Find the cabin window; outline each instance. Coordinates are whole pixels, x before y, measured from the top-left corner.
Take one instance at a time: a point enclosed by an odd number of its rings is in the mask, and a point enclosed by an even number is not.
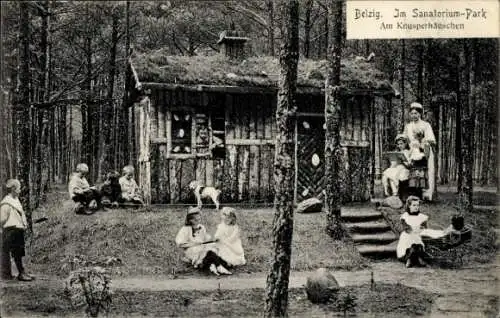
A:
[[[225,114],[223,110],[219,109],[220,110],[214,110],[211,114],[211,128],[212,134],[211,147],[212,157],[215,159],[225,159]]]
[[[178,111],[171,110],[171,123],[170,138],[171,142],[169,152],[172,157],[200,156],[204,156],[216,159],[224,159],[225,155],[225,123],[224,112],[220,113],[216,111],[212,112],[195,112],[186,110]]]
[[[182,111],[176,111],[172,112],[171,145],[171,154],[188,154],[192,153],[191,128],[192,130],[192,114],[188,112]]]

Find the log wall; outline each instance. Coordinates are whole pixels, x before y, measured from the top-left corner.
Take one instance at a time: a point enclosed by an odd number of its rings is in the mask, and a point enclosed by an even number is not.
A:
[[[229,202],[271,203],[273,199],[273,178],[274,138],[276,134],[276,126],[274,120],[276,105],[276,96],[269,94],[231,94],[196,92],[188,92],[180,90],[157,90],[150,92],[150,130],[151,140],[150,149],[151,203],[195,203],[188,186],[191,181],[198,180],[207,185],[212,185],[222,190],[221,202]],[[221,109],[225,110],[225,159],[216,159],[206,156],[179,156],[173,159],[168,150],[168,133],[171,125],[169,109],[193,108],[194,112]],[[368,102],[356,102],[347,100],[347,105],[342,126],[343,143],[347,146],[364,147],[369,151],[370,130]],[[314,113],[318,116],[322,116],[324,96],[299,95],[297,99],[299,113]],[[369,175],[362,169],[364,177],[368,183]],[[365,165],[369,168],[369,159]]]

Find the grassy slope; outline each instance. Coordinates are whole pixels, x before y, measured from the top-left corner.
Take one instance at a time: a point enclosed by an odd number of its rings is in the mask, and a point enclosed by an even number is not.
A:
[[[57,274],[66,275],[67,271],[62,270],[70,257],[82,255],[91,260],[102,260],[108,257],[118,257],[123,261],[123,265],[112,269],[116,274],[133,275],[170,274],[174,270],[178,273],[197,274],[181,262],[182,251],[175,246],[173,241],[179,228],[183,223],[185,209],[177,208],[156,208],[149,210],[112,210],[89,216],[76,215],[70,212],[72,203],[68,201],[66,193],[51,193],[42,207],[35,212],[34,218],[44,215],[49,216],[49,221],[35,225],[35,239],[28,252],[29,268],[36,273]],[[314,269],[319,267],[353,269],[367,266],[367,261],[359,255],[350,241],[334,242],[323,232],[324,214],[295,214],[292,268],[296,270]],[[272,254],[271,248],[273,215],[271,209],[238,210],[238,222],[243,231],[243,241],[248,264],[235,272],[267,272]],[[493,210],[476,210],[473,214],[466,216],[466,222],[472,225],[474,229],[472,241],[459,247],[464,256],[465,264],[490,262],[495,256],[497,251],[495,227],[498,227],[497,212]],[[440,194],[440,203],[423,205],[423,212],[430,216],[430,227],[447,227],[456,210],[453,206],[456,201],[456,195],[450,192]],[[475,204],[494,205],[497,201],[496,193],[478,192],[475,196]],[[203,217],[209,231],[213,233],[219,220],[218,214],[213,210],[207,210]],[[387,214],[398,225],[400,211],[392,211]]]
[[[170,274],[174,268],[177,273],[193,271],[182,263],[182,251],[175,246],[174,239],[177,232],[184,220],[185,208],[159,208],[136,210],[110,210],[106,212],[99,212],[91,216],[76,215],[70,212],[71,204],[64,195],[49,195],[46,204],[37,211],[34,218],[47,214],[49,220],[35,226],[35,235],[33,243],[27,254],[30,261],[30,269],[35,273],[58,274],[64,275],[68,272],[64,270],[67,260],[77,255],[84,255],[87,259],[97,261],[110,257],[117,257],[123,261],[123,265],[112,269],[126,275]],[[367,263],[357,252],[350,241],[333,242],[322,230],[325,221],[324,214],[296,214],[294,230],[292,268],[296,270],[306,270],[321,267],[351,269],[364,267]],[[237,211],[238,222],[243,232],[242,239],[248,264],[236,270],[246,272],[267,272],[272,254],[271,248],[272,240],[272,224],[273,214],[271,209],[254,209]],[[213,234],[220,217],[214,210],[207,210],[203,218],[209,232]]]

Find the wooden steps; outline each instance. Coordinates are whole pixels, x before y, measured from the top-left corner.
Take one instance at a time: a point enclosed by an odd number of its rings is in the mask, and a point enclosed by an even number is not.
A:
[[[352,238],[355,243],[368,243],[383,244],[387,244],[392,242],[397,239],[396,235],[391,230],[389,231],[379,233],[359,234],[354,234],[353,233]]]
[[[395,255],[396,248],[397,244],[397,241],[394,242],[389,244],[380,245],[372,244],[363,244],[357,245],[357,248],[360,253],[364,256],[379,257],[394,257]]]
[[[378,233],[376,232],[386,231],[391,229],[388,223],[387,222],[377,221],[370,221],[364,222],[360,222],[346,223],[345,225],[351,232],[358,233]]]
[[[392,257],[396,257],[396,248],[398,237],[393,231],[381,212],[371,208],[362,207],[357,209],[353,208],[347,208],[342,210],[341,217],[345,227],[347,228],[361,255],[375,258]]]
[[[341,216],[342,219],[346,222],[363,222],[377,220],[383,219],[382,213],[379,211],[368,209],[361,209],[357,210],[352,210],[342,211]]]

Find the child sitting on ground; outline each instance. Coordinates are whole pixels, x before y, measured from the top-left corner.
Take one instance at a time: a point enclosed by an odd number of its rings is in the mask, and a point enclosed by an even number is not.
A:
[[[76,204],[74,208],[74,212],[78,214],[89,214],[94,213],[91,211],[87,212],[85,208],[89,208],[92,210],[96,210],[101,208],[101,195],[96,187],[90,187],[89,183],[85,177],[89,170],[88,166],[83,163],[77,164],[76,171],[72,175],[69,182],[68,187],[68,191],[71,198]]]
[[[406,211],[400,218],[403,226],[403,230],[400,236],[397,246],[397,258],[406,263],[406,267],[410,267],[417,265],[425,266],[426,264],[423,259],[425,255],[424,248],[424,244],[421,237],[421,231],[427,228],[428,216],[420,212],[420,199],[415,196],[409,196],[406,202]]]
[[[236,223],[236,218],[235,209],[228,207],[224,207],[221,211],[221,222],[218,226],[214,236],[218,243],[219,255],[228,265],[232,266],[245,265],[246,263],[240,235],[240,231],[239,227]]]
[[[0,220],[2,231],[2,247],[1,270],[2,280],[9,280],[13,278],[11,270],[11,254],[19,273],[17,279],[21,281],[32,281],[33,277],[25,273],[22,259],[25,255],[25,231],[27,227],[27,220],[20,201],[19,196],[21,189],[20,181],[16,179],[9,179],[6,184],[7,194],[0,203]]]
[[[106,179],[101,186],[100,190],[102,197],[101,203],[105,206],[118,207],[118,203],[121,199],[121,187],[119,181],[120,176],[118,172],[114,171],[110,172],[106,175]]]
[[[175,239],[176,245],[179,247],[184,249],[185,260],[189,261],[194,267],[209,271],[217,276],[221,274],[232,274],[227,269],[228,265],[218,254],[219,250],[215,241],[211,240],[211,236],[207,232],[205,226],[201,222],[200,209],[193,207],[188,210],[184,225],[179,231]]]
[[[133,178],[134,174],[134,167],[130,165],[123,167],[123,176],[119,179],[119,183],[121,188],[121,201],[123,202],[135,204],[139,205],[143,205],[143,201],[141,196],[139,187],[136,182]]]

